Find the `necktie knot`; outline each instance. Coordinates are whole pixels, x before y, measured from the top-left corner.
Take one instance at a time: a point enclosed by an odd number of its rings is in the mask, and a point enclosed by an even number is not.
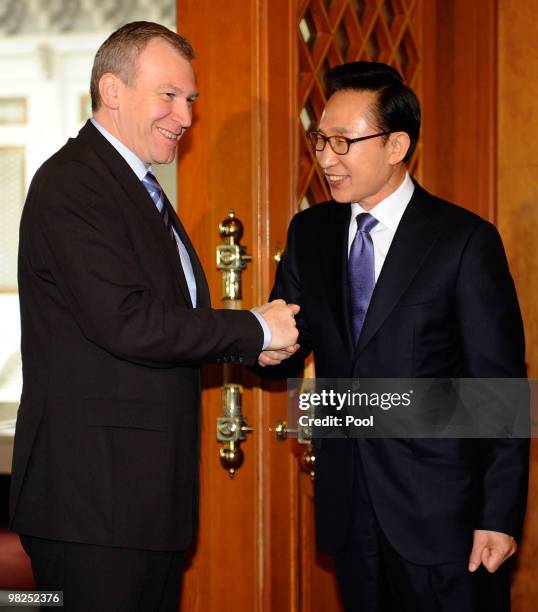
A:
[[[155,189],[160,189],[160,186],[155,176],[148,170],[146,174],[142,179],[144,183],[150,186]]]
[[[357,231],[369,233],[377,224],[378,220],[374,217],[368,213],[360,213],[356,218],[357,227]]]

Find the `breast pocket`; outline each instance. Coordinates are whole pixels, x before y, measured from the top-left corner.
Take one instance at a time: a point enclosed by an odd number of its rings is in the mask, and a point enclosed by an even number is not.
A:
[[[398,303],[399,306],[412,306],[424,304],[435,301],[439,301],[443,300],[443,290],[441,285],[437,284],[429,287],[414,289],[410,289],[405,292]]]

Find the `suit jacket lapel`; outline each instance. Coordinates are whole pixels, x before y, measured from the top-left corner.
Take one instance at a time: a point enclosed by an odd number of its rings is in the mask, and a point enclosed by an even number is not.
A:
[[[130,200],[135,206],[149,228],[155,235],[156,243],[160,245],[164,256],[170,265],[171,273],[175,276],[184,298],[188,304],[192,304],[185,275],[181,264],[178,251],[168,234],[166,228],[156,207],[144,186],[123,158],[89,121],[80,131],[79,136],[90,144],[92,148],[103,161],[116,179],[126,192]],[[193,252],[192,245],[189,246]],[[174,213],[173,217],[177,218]]]
[[[197,293],[197,306],[202,307],[210,307],[210,297],[208,283],[200,261],[187,233],[184,228],[177,214],[166,197],[166,204],[169,208],[169,214],[175,229],[184,245],[188,253],[191,263],[196,283]]]
[[[355,360],[375,334],[395,306],[411,282],[436,239],[442,228],[440,220],[433,213],[429,202],[431,198],[417,183],[412,198],[400,222],[386,258],[369,306],[355,353]]]
[[[320,244],[326,247],[321,255],[324,267],[325,284],[335,323],[351,356],[354,350],[350,324],[347,291],[347,275],[348,241],[351,206],[347,204],[335,203],[331,209],[331,216],[326,226],[320,228]]]

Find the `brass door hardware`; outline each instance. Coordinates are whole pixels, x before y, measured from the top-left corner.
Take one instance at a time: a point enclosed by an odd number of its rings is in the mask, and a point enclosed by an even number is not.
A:
[[[288,422],[284,419],[280,419],[271,430],[274,431],[277,441],[282,442],[288,439],[289,434],[296,436],[298,443],[305,446],[305,449],[301,455],[299,460],[301,469],[305,472],[309,474],[311,479],[314,480],[315,474],[315,455],[311,441],[312,437],[312,432],[310,427],[299,427],[296,429],[288,427]]]
[[[239,309],[242,297],[241,274],[253,257],[247,253],[246,247],[239,244],[243,234],[243,224],[235,215],[234,211],[230,210],[226,219],[222,221],[219,225],[220,236],[223,242],[217,246],[216,255],[216,260],[217,268],[222,272],[222,298],[226,308]]]
[[[216,435],[218,440],[222,445],[219,454],[221,464],[232,479],[243,462],[245,456],[240,445],[253,430],[248,424],[242,413],[242,399],[243,389],[241,385],[232,381],[233,371],[230,364],[224,364],[224,385],[222,391],[222,413],[217,419]],[[216,260],[217,268],[222,272],[222,300],[226,309],[240,309],[242,305],[242,297],[241,274],[253,257],[247,254],[246,246],[239,245],[243,234],[243,223],[235,217],[234,211],[230,210],[226,219],[219,224],[220,236],[223,242],[216,247]]]

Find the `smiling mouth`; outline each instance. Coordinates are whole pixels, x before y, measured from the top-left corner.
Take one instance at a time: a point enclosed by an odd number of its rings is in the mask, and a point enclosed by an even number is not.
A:
[[[325,177],[328,182],[330,186],[338,186],[346,179],[346,175],[334,175],[326,174]]]
[[[178,133],[176,133],[172,132],[160,127],[157,127],[157,130],[166,138],[172,141],[177,141],[180,137],[182,135],[182,131]]]

